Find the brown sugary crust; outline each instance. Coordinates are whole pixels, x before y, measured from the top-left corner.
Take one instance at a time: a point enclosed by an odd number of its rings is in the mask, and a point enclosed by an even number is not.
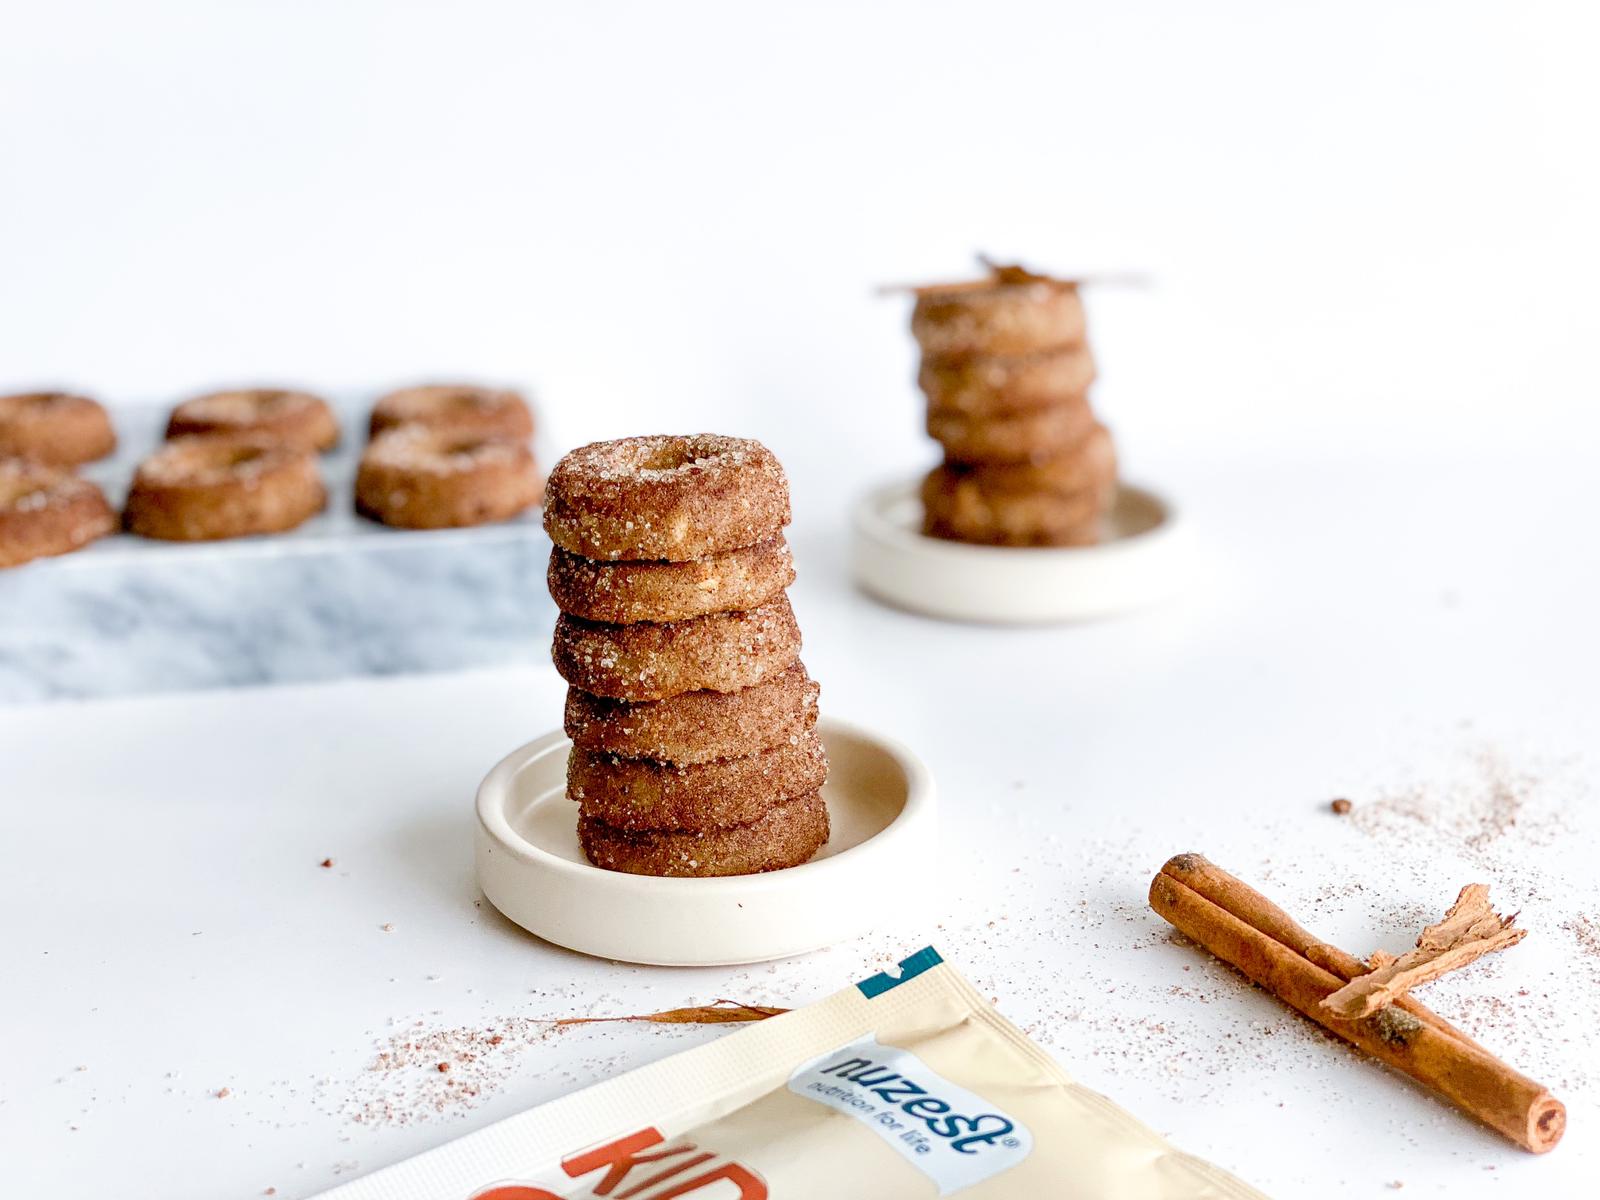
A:
[[[1037,463],[1072,450],[1092,429],[1096,419],[1085,394],[1065,398],[1044,407],[991,416],[979,417],[947,410],[930,409],[927,416],[927,432],[943,445],[948,461],[964,463]]]
[[[579,817],[579,841],[591,862],[602,868],[635,874],[677,877],[708,877],[758,873],[799,865],[810,859],[827,842],[830,832],[828,811],[820,791],[782,802],[754,821],[724,829],[695,832],[620,830],[588,817]]]
[[[981,355],[1020,355],[1082,344],[1086,334],[1085,312],[1075,282],[1031,276],[1011,282],[1012,277],[996,275],[989,279],[920,290],[913,310],[911,329],[926,358],[957,359]]]
[[[459,384],[436,384],[410,387],[391,392],[377,401],[370,416],[368,436],[375,437],[388,430],[411,424],[455,432],[505,437],[526,441],[532,436],[534,428],[532,413],[526,400],[514,390]]]
[[[1063,496],[1092,492],[1108,502],[1115,489],[1118,468],[1115,446],[1110,430],[1097,421],[1079,442],[1063,454],[1028,463],[973,464],[944,463],[945,477],[963,490],[969,490],[986,499],[1006,499],[1022,494],[1046,493]]]
[[[53,466],[75,466],[104,458],[116,449],[117,439],[105,408],[85,396],[56,392],[35,392],[0,396],[0,457],[18,457]]]
[[[803,663],[798,662],[748,688],[735,692],[694,691],[654,702],[634,703],[600,697],[576,688],[569,690],[565,710],[565,731],[579,750],[634,759],[654,759],[676,764],[695,764],[752,754],[777,746],[797,746],[817,722],[820,686],[808,676]]]
[[[922,489],[925,535],[979,544],[1014,546],[1084,546],[1099,541],[1104,517],[1115,491],[1115,456],[1108,430],[1098,425],[1082,447],[1071,454],[1036,465],[995,467],[940,466],[925,478]]]
[[[254,433],[270,437],[292,447],[320,452],[336,447],[341,435],[336,417],[325,400],[310,393],[286,389],[256,388],[213,392],[181,403],[171,413],[166,430],[166,438],[222,433]]]
[[[473,526],[506,520],[539,503],[543,488],[532,453],[525,440],[414,425],[391,429],[375,437],[363,453],[356,479],[355,504],[358,513],[387,525],[414,530]]]
[[[131,532],[150,538],[175,541],[205,541],[286,531],[298,526],[324,508],[327,496],[313,454],[256,434],[214,435],[173,440],[139,464],[124,510],[124,526]]]
[[[955,360],[924,360],[917,380],[931,407],[976,417],[984,417],[1044,407],[1066,397],[1084,394],[1096,378],[1096,365],[1087,345],[1018,356],[986,356]]]
[[[564,456],[549,476],[544,525],[555,544],[574,554],[596,560],[642,560],[689,561],[748,547],[774,539],[791,520],[788,481],[776,457],[759,442],[710,434],[636,437],[587,445]]]
[[[580,804],[580,814],[624,831],[643,829],[700,831],[746,824],[761,817],[777,803],[819,790],[827,779],[828,763],[821,739],[812,731],[793,745],[785,744],[752,755],[683,766],[649,759],[629,759],[574,749],[568,758],[567,795]]]
[[[751,611],[716,613],[678,622],[619,625],[590,622],[562,613],[556,624],[552,655],[559,673],[573,686],[597,695],[632,701],[651,701],[699,690],[730,692],[751,687],[776,672],[784,670],[798,659],[802,639],[786,594]]]
[[[781,536],[757,545],[688,562],[597,562],[555,547],[548,570],[549,590],[560,610],[591,621],[617,623],[680,621],[709,613],[757,608],[772,600],[795,580],[790,548]]]
[[[98,487],[64,470],[21,459],[0,459],[0,568],[16,566],[37,558],[67,554],[116,529],[116,514]]]

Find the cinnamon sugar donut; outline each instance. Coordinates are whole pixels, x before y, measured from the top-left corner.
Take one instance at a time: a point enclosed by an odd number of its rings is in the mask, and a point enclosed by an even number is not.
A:
[[[791,521],[787,478],[776,457],[759,442],[702,433],[698,435],[635,437],[587,445],[564,456],[549,476],[544,525],[556,545],[576,555],[598,560],[696,560],[770,541]]]
[[[172,412],[166,430],[167,438],[218,433],[252,433],[272,438],[292,447],[320,452],[334,448],[340,438],[339,424],[325,399],[302,391],[264,388],[217,391],[182,402]]]
[[[754,754],[773,747],[798,745],[817,722],[820,686],[809,677],[803,663],[798,662],[748,688],[731,692],[698,690],[656,701],[636,703],[600,697],[576,688],[569,690],[565,708],[564,728],[578,750],[633,759],[654,759],[677,764],[695,764]]]
[[[992,416],[978,417],[948,410],[930,409],[927,415],[927,432],[942,444],[949,461],[968,463],[1036,463],[1068,451],[1088,434],[1096,421],[1086,396],[1079,394],[1045,407]]]
[[[507,520],[538,503],[543,489],[533,456],[525,440],[412,425],[392,429],[375,437],[362,455],[355,486],[357,512],[387,525],[415,530],[471,526]]]
[[[591,621],[621,623],[680,621],[709,613],[758,608],[780,594],[795,578],[790,549],[781,536],[751,547],[686,562],[597,562],[555,547],[548,570],[549,590],[560,610]]]
[[[116,515],[97,486],[62,469],[23,459],[0,459],[0,568],[16,566],[37,558],[69,553],[116,529]]]
[[[1080,344],[1085,340],[1086,318],[1076,282],[1034,274],[1017,267],[994,267],[984,280],[917,288],[911,331],[927,358],[956,359],[979,355],[1019,355]]]
[[[732,692],[752,686],[796,662],[802,641],[786,594],[755,610],[708,614],[678,623],[596,624],[563,613],[556,622],[552,655],[559,673],[570,685],[600,696],[633,701],[651,701],[699,690]]]
[[[149,538],[177,541],[205,541],[287,531],[298,526],[325,507],[326,493],[312,452],[296,449],[259,434],[216,435],[175,439],[139,465],[123,513],[127,530]]]
[[[989,499],[999,499],[1022,493],[1044,492],[1056,495],[1071,495],[1089,492],[1108,500],[1115,487],[1117,470],[1115,445],[1109,430],[1097,421],[1082,439],[1066,452],[1037,462],[972,464],[946,463],[943,467],[959,485]]]
[[[513,390],[454,384],[415,386],[391,392],[377,401],[370,416],[370,436],[374,437],[388,430],[404,425],[415,424],[437,429],[526,440],[532,436],[534,426],[531,412],[525,399]]]
[[[750,823],[763,815],[778,802],[820,790],[827,777],[828,763],[821,739],[812,731],[792,745],[786,743],[755,754],[685,766],[647,759],[628,759],[574,749],[568,760],[567,788],[569,797],[579,803],[581,815],[618,829],[709,830]]]
[[[981,474],[994,468],[968,468],[947,465],[934,469],[923,482],[924,532],[930,536],[980,544],[1018,546],[1078,546],[1094,544],[1100,538],[1101,520],[1109,504],[1115,477],[1109,474],[1076,490],[1011,485],[1007,480],[982,479]],[[1092,468],[1061,469],[1061,477],[1086,475]],[[999,470],[1050,472],[1045,468],[1003,468]]]
[[[1062,397],[1085,393],[1096,377],[1095,360],[1086,345],[1017,356],[986,356],[953,360],[923,360],[917,380],[931,407],[978,417],[1038,408],[1058,401]]]
[[[812,857],[828,840],[830,830],[827,808],[820,791],[780,803],[752,822],[723,829],[696,832],[620,830],[587,816],[579,819],[579,840],[586,855],[598,867],[629,873],[673,877],[707,877],[758,873],[799,865]]]
[[[116,437],[108,415],[101,405],[87,397],[61,392],[35,392],[0,396],[0,457],[14,456],[53,466],[75,466],[109,456],[116,448]]]

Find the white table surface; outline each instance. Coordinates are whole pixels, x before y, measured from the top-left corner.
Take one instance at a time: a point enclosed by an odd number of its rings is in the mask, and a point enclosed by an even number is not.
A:
[[[1145,475],[1183,498],[1208,567],[1181,599],[1154,612],[1077,628],[1010,630],[941,624],[887,610],[852,592],[844,576],[843,503],[820,473],[797,472],[796,605],[825,710],[879,727],[925,755],[941,787],[942,858],[874,935],[796,960],[738,969],[645,969],[592,960],[537,942],[487,908],[471,877],[471,798],[476,781],[506,750],[559,724],[561,684],[548,669],[520,669],[0,710],[0,1025],[10,1033],[0,1083],[0,1192],[15,1196],[304,1197],[619,1070],[723,1034],[714,1029],[615,1024],[583,1027],[506,1054],[504,1078],[471,1110],[403,1124],[352,1122],[349,1111],[383,1095],[372,1057],[393,1033],[529,1018],[639,1013],[723,997],[793,1006],[819,998],[931,941],[1072,1070],[1188,1150],[1213,1159],[1278,1197],[1410,1195],[1589,1196],[1600,1162],[1600,961],[1575,949],[1583,916],[1600,918],[1582,869],[1597,828],[1594,769],[1597,566],[1582,462],[1569,462],[1169,464]],[[1200,848],[1350,950],[1398,949],[1469,880],[1483,878],[1531,930],[1525,945],[1430,988],[1425,998],[1568,1100],[1572,1132],[1552,1156],[1526,1156],[1333,1041],[1167,931],[1143,903],[1149,878],[1173,852]],[[1417,794],[1465,804],[1500,782],[1523,808],[1467,840],[1423,832],[1387,839],[1326,807],[1338,794],[1408,830],[1397,803]]]

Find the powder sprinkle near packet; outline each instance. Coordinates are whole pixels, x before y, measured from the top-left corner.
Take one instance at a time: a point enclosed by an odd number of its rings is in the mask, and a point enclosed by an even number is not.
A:
[[[878,974],[817,1004],[772,1018],[546,1104],[324,1194],[326,1200],[676,1200],[810,1200],[816,1196],[909,1200],[955,1195],[983,1200],[1265,1200],[1262,1194],[1208,1163],[1178,1151],[1109,1100],[1072,1082],[1050,1057],[1000,1014],[929,947],[902,961],[898,975]]]

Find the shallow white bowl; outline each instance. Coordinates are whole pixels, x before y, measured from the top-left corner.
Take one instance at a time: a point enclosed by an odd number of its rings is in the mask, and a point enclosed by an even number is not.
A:
[[[927,867],[932,850],[933,781],[924,765],[901,745],[843,721],[825,718],[817,724],[831,763],[825,793],[833,835],[815,859],[801,866],[763,874],[703,879],[649,877],[602,870],[585,859],[577,839],[577,805],[565,797],[565,777],[570,741],[558,730],[523,746],[502,760],[483,781],[477,796],[476,868],[483,894],[509,919],[548,941],[598,957],[655,965],[724,965],[764,961],[810,951],[869,931],[909,880]]]
[[[1167,597],[1180,585],[1185,573],[1185,551],[1177,509],[1156,491],[1121,483],[1107,518],[1102,543],[1091,547],[1029,548],[974,545],[923,536],[920,480],[890,484],[869,494],[858,503],[853,519],[852,567],[855,580],[866,592],[895,606],[933,616],[958,620],[1013,624],[1061,622],[1091,619],[1143,607]]]

